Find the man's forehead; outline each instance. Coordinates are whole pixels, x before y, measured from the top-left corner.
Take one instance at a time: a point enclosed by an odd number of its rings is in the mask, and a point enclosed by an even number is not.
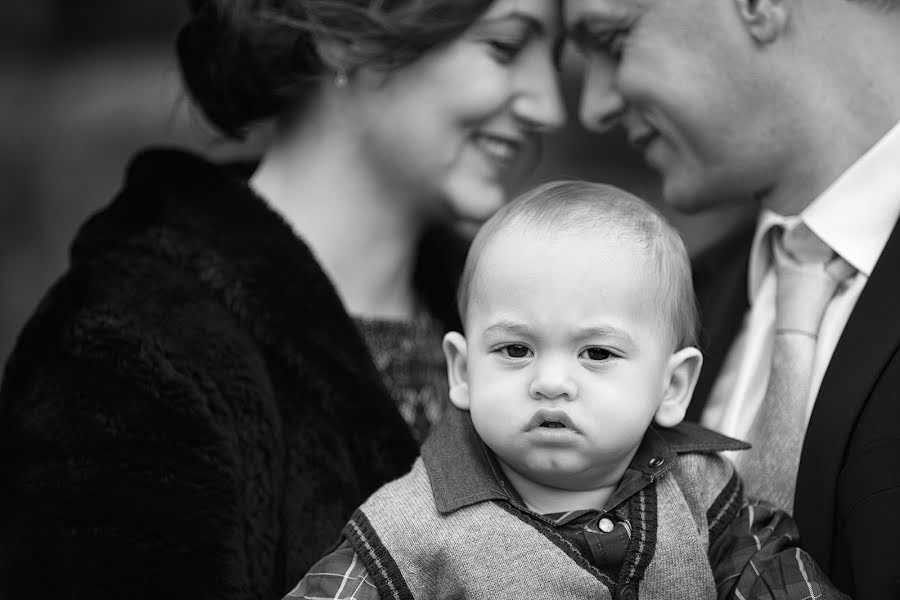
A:
[[[646,9],[647,5],[655,0],[564,0],[564,15],[567,24],[571,26],[590,21],[609,21],[614,22],[628,19]]]

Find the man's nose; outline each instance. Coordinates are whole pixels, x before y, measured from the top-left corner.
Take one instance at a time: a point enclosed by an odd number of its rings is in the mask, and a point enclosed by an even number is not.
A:
[[[538,362],[529,390],[531,397],[536,400],[562,398],[573,400],[577,395],[577,385],[566,362],[560,359],[545,359]]]
[[[597,64],[590,64],[586,67],[579,110],[580,119],[584,127],[594,132],[604,132],[617,125],[625,112],[627,104],[618,87],[616,69],[615,65],[602,63],[598,61]]]

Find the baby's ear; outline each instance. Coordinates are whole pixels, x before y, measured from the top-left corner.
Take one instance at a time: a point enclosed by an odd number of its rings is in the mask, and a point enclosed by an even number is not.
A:
[[[702,353],[695,347],[686,347],[670,356],[666,371],[662,400],[655,414],[655,422],[662,427],[673,427],[683,420],[699,376],[702,364]]]
[[[467,342],[463,335],[452,330],[444,336],[442,345],[447,364],[450,399],[454,406],[462,410],[468,410],[470,405],[467,366]]]

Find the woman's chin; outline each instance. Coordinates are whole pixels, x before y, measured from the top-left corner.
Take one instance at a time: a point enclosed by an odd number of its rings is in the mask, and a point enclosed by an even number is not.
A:
[[[470,178],[468,179],[454,182],[447,191],[446,204],[448,211],[454,220],[472,223],[482,223],[492,216],[507,200],[508,194],[500,182],[481,179]]]

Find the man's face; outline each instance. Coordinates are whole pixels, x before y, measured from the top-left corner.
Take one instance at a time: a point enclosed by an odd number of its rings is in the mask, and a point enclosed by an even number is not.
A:
[[[674,207],[690,212],[726,201],[748,200],[756,193],[768,187],[786,140],[772,118],[771,88],[761,76],[768,66],[746,30],[734,2],[701,0],[565,0],[566,25],[583,56],[586,70],[579,117],[586,127],[599,132],[619,123],[625,128],[630,142],[662,176],[664,198]]]

